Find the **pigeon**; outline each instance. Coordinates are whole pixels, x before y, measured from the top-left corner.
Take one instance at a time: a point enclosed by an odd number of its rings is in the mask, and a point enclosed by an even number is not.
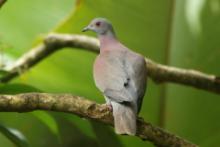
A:
[[[136,135],[137,129],[136,125],[138,114],[141,109],[143,98],[145,94],[147,82],[147,69],[145,59],[143,56],[131,50],[124,45],[117,39],[116,34],[111,23],[107,19],[103,18],[95,18],[81,31],[92,31],[96,33],[100,42],[100,54],[96,57],[93,68],[93,74],[95,83],[97,87],[103,94],[106,101],[106,105],[110,108],[113,113],[115,131],[117,134],[128,135]]]

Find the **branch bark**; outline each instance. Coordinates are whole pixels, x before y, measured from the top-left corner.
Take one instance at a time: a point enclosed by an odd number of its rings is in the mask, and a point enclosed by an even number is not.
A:
[[[80,117],[86,118],[98,121],[113,126],[113,120],[112,113],[108,109],[108,108],[102,105],[98,104],[94,102],[81,97],[67,94],[60,94],[38,93],[23,93],[25,94],[11,95],[0,95],[0,112],[27,112],[37,110],[45,110],[71,113],[79,116]],[[143,140],[147,140],[153,143],[158,146],[169,147],[175,146],[188,147],[195,147],[198,145],[193,144],[188,141],[181,138],[175,135],[165,131],[163,129],[156,127],[149,123],[144,121],[143,119],[139,119],[137,125],[138,125],[137,136]]]
[[[0,78],[0,82],[7,82],[17,76],[18,74],[23,72],[30,68],[51,54],[58,50],[66,47],[82,49],[90,51],[97,53],[99,52],[99,45],[98,40],[92,37],[81,35],[57,34],[51,34],[44,39],[44,43],[32,49],[17,60],[14,65],[8,68],[9,73],[4,76]],[[186,85],[218,94],[220,94],[220,78],[214,75],[206,74],[198,71],[192,70],[183,69],[164,65],[158,63],[148,58],[146,58],[148,73],[150,78],[154,81],[158,83],[169,82]]]

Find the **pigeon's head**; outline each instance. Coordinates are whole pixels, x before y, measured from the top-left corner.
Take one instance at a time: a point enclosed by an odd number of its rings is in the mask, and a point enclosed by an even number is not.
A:
[[[96,18],[92,20],[89,25],[82,30],[83,32],[87,31],[91,30],[89,31],[93,31],[95,32],[99,35],[114,35],[114,31],[112,26],[110,22],[107,19],[103,18]]]

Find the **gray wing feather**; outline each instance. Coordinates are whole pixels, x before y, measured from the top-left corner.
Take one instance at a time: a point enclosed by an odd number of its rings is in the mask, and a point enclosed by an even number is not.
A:
[[[120,90],[117,90],[107,89],[104,91],[104,95],[108,97],[110,99],[114,101],[119,103],[128,102],[132,102],[132,98],[129,93],[125,90],[124,89]]]
[[[126,68],[131,80],[130,81],[130,87],[128,86],[129,91],[132,93],[135,93],[133,94],[137,107],[137,112],[138,114],[140,110],[142,105],[143,98],[145,94],[147,79],[147,72],[146,63],[144,57],[140,55],[133,52],[129,52],[128,55],[127,55],[130,60],[127,60],[127,65],[126,63],[127,68]]]
[[[136,110],[139,112],[141,108],[142,102],[146,87],[146,64],[144,59],[142,56],[131,51],[127,51],[122,54],[119,54],[122,56],[118,56],[117,57],[118,53],[114,56],[110,56],[115,58],[109,60],[110,63],[111,61],[111,65],[115,67],[115,71],[114,69],[112,75],[118,75],[116,76],[114,81],[111,81],[112,84],[106,87],[105,86],[104,95],[113,101],[120,103],[127,102],[128,102],[132,103],[136,105]]]

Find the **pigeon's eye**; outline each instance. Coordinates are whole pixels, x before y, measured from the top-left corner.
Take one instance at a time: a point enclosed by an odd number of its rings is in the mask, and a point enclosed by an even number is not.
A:
[[[96,26],[99,27],[101,24],[101,22],[96,22]]]

